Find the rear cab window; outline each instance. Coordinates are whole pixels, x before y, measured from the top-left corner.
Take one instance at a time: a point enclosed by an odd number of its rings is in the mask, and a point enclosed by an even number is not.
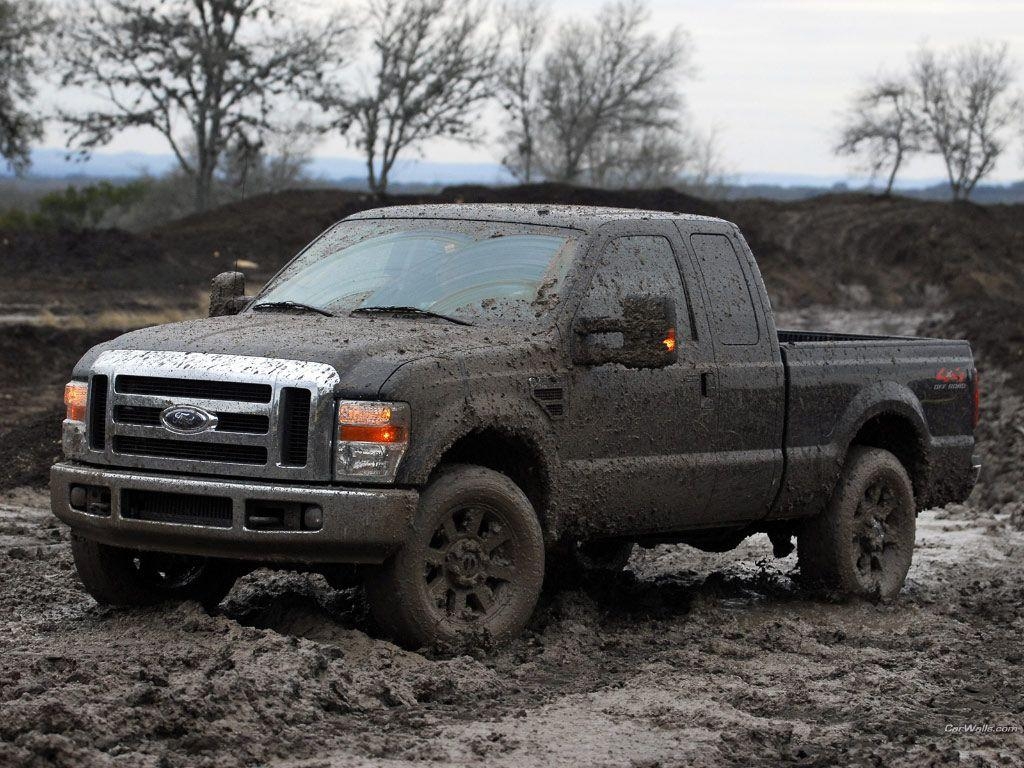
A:
[[[758,344],[761,337],[760,328],[748,272],[730,238],[724,234],[714,233],[698,233],[690,236],[689,241],[697,261],[708,296],[709,304],[707,314],[715,339],[723,344],[748,346]]]

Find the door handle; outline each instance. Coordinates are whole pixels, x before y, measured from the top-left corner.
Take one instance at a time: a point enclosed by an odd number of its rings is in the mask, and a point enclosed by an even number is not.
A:
[[[701,396],[704,398],[713,398],[716,392],[716,375],[712,372],[702,372],[700,375],[700,380]]]

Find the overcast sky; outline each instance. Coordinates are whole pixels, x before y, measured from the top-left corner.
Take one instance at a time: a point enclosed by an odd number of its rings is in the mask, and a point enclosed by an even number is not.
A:
[[[654,28],[683,27],[692,37],[699,76],[683,85],[691,112],[698,126],[717,130],[728,170],[734,173],[844,175],[853,171],[848,161],[831,156],[838,120],[850,97],[864,79],[876,73],[904,67],[908,54],[925,42],[942,49],[980,39],[1007,41],[1020,71],[1020,87],[1024,88],[1024,0],[653,0]],[[493,162],[501,155],[493,145],[469,147],[441,142],[426,146],[425,159],[444,162]],[[138,133],[118,138],[108,149],[166,153],[159,137]],[[556,0],[552,24],[569,15],[590,16],[601,3],[593,0]],[[1006,180],[1024,177],[1021,142],[1003,159],[993,178]],[[931,178],[943,175],[935,161],[919,160],[907,169],[907,178]],[[314,153],[323,156],[356,156],[342,139],[325,140]],[[484,117],[486,126],[496,134],[499,116],[494,110]],[[46,143],[60,147],[60,136],[54,131]]]

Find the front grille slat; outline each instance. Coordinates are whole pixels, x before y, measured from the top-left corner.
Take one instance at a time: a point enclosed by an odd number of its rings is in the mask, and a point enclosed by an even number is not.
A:
[[[225,412],[217,411],[218,423],[215,431],[252,434],[266,434],[269,430],[269,417],[265,415]],[[114,405],[114,422],[120,424],[155,426],[160,425],[161,408],[146,406]]]
[[[185,440],[157,439],[131,436],[115,435],[113,439],[113,451],[122,454],[187,460],[214,461],[230,463],[262,465],[267,463],[267,448],[262,446],[241,445],[229,443],[198,442]]]
[[[186,379],[128,375],[118,375],[115,380],[115,391],[124,394],[156,395],[171,397],[189,397],[216,400],[230,400],[246,402],[270,403],[273,389],[270,385],[253,383],[195,379]]]
[[[259,415],[216,412],[219,420],[215,431],[260,434],[266,434],[269,430],[269,417]]]
[[[89,446],[96,451],[105,449],[106,433],[106,426],[109,378],[105,375],[93,375],[90,385],[88,414],[89,422]]]
[[[231,528],[233,523],[233,509],[231,499],[226,497],[216,497],[130,489],[124,489],[121,493],[121,516],[128,519],[142,520],[146,521],[198,525],[223,528]]]
[[[281,438],[281,464],[289,466],[303,466],[307,463],[308,451],[310,403],[311,393],[307,389],[288,387],[282,391]]]

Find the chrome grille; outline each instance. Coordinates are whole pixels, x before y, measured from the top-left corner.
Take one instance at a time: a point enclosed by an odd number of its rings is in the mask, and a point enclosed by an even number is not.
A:
[[[90,456],[98,462],[120,466],[268,478],[330,480],[332,428],[334,420],[334,389],[339,377],[332,367],[317,363],[215,354],[121,350],[102,353],[93,366],[93,387],[101,381],[106,385],[103,397],[90,401],[98,405],[90,414],[90,421],[104,439],[91,447]],[[193,406],[216,416],[216,423],[197,433],[184,433],[167,428],[160,414],[170,406]]]

